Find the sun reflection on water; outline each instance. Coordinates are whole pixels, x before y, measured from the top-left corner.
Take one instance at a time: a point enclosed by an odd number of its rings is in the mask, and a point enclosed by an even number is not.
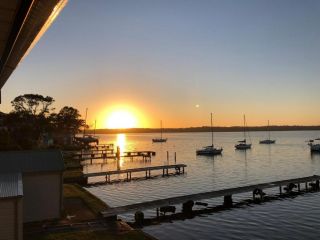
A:
[[[126,150],[126,135],[124,134],[117,134],[116,145],[116,146],[120,148],[120,156],[122,156]],[[124,164],[124,158],[120,158],[119,165],[120,168],[122,168]]]

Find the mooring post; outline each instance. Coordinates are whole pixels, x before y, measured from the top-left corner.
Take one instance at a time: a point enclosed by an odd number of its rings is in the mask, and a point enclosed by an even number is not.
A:
[[[176,165],[176,151],[174,157],[175,163]]]
[[[146,180],[148,178],[147,173],[147,169],[146,172]]]
[[[167,163],[169,166],[169,152],[167,150]]]
[[[224,195],[224,199],[223,206],[226,207],[232,207],[233,205],[232,195],[226,195],[225,197]]]
[[[308,191],[308,182],[305,182],[305,190]]]
[[[157,219],[158,217],[159,219],[159,208],[156,208]]]
[[[165,169],[163,167],[163,172],[162,176],[164,177],[165,173]]]
[[[300,181],[298,184],[298,192],[300,192]]]
[[[279,185],[279,190],[281,196],[282,194],[282,187],[283,186]]]

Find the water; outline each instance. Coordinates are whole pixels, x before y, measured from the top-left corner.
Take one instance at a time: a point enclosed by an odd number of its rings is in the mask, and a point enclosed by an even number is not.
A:
[[[207,191],[286,179],[302,177],[320,173],[320,155],[316,154],[311,155],[305,140],[320,137],[320,131],[294,131],[290,132],[273,132],[271,137],[277,141],[275,145],[258,145],[259,140],[266,138],[266,132],[251,132],[252,150],[238,151],[233,148],[236,141],[242,139],[242,133],[215,133],[215,146],[223,146],[223,155],[214,157],[196,156],[195,149],[211,144],[211,133],[174,133],[164,135],[169,138],[167,143],[155,144],[151,140],[156,134],[140,134],[100,135],[100,141],[107,143],[113,142],[121,147],[121,151],[148,150],[156,151],[157,155],[150,162],[122,159],[119,166],[123,169],[127,168],[167,164],[166,154],[169,150],[169,163],[174,164],[174,152],[177,152],[177,163],[184,163],[188,165],[185,175],[155,178],[150,180],[141,180],[91,187],[87,189],[111,206],[118,206],[163,198]],[[178,221],[144,228],[143,230],[160,239],[219,239],[301,239],[306,237],[311,239],[320,234],[320,230],[315,227],[319,222],[320,207],[316,207],[320,194],[309,194],[289,200],[272,202],[257,206],[207,215],[184,221]],[[109,161],[108,164],[97,165],[86,168],[85,171],[91,172],[116,169],[118,164],[114,161]],[[222,199],[212,199],[204,201],[212,204],[220,204]],[[144,213],[148,216],[155,216],[155,210],[151,209]],[[121,216],[127,220],[132,220],[134,214],[128,214]],[[91,181],[98,181],[102,179],[96,178]]]

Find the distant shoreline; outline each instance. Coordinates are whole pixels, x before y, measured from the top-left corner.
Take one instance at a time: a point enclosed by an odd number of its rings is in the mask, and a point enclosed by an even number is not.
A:
[[[131,128],[129,129],[96,129],[95,132],[97,134],[106,134],[127,133],[156,133],[160,132],[160,128]],[[320,126],[270,126],[269,129],[271,131],[297,131],[316,130],[320,130]],[[202,132],[210,132],[211,128],[207,126],[201,127],[178,128],[164,128],[162,132],[167,133]],[[242,132],[244,127],[236,126],[231,127],[213,127],[214,132]],[[251,127],[247,127],[245,131],[265,131],[268,129],[264,126],[255,126]],[[87,133],[93,133],[93,130],[86,130]]]

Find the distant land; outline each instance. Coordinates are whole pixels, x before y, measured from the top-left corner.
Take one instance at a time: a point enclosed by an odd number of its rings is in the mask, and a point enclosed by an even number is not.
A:
[[[127,129],[96,129],[95,132],[97,134],[105,134],[126,133],[151,133],[160,132],[160,128],[129,128]],[[292,131],[315,130],[320,130],[320,125],[316,126],[270,126],[269,129],[271,131]],[[208,126],[204,126],[200,127],[177,128],[164,128],[163,131],[164,133],[168,133],[191,132],[210,132],[211,128]],[[244,127],[236,126],[232,126],[230,127],[213,127],[214,132],[242,132]],[[265,131],[267,130],[266,126],[252,126],[246,128],[246,131]],[[85,131],[88,133],[93,133],[94,130],[90,129]]]

